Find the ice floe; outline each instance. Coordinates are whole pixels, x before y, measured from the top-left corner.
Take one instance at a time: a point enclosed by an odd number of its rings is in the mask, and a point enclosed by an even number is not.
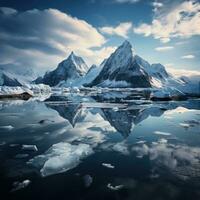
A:
[[[22,150],[34,151],[38,151],[38,149],[36,145],[22,145]]]
[[[93,152],[92,148],[88,144],[84,144],[72,145],[66,142],[63,142],[55,144],[47,150],[44,154],[40,155],[37,156],[30,160],[28,163],[33,165],[39,168],[42,176],[47,176],[55,174],[64,172],[76,167],[81,161],[83,159],[92,154]]]
[[[139,140],[141,141],[137,141],[136,144],[143,144],[147,142],[144,140]]]
[[[102,166],[113,169],[116,167],[114,166],[109,163],[102,163]]]
[[[111,183],[108,183],[107,186],[109,189],[116,191],[121,189],[125,186],[121,185],[112,186]]]
[[[189,124],[185,123],[180,123],[178,124],[184,128],[189,128],[191,126]]]
[[[13,189],[10,191],[12,192],[23,189],[24,188],[28,186],[31,182],[31,181],[27,179],[28,180],[25,180],[21,182],[17,181],[13,183]]]

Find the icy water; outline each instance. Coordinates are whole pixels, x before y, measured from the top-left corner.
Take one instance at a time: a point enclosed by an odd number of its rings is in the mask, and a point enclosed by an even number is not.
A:
[[[28,101],[16,100],[0,101],[0,185],[1,199],[64,199],[77,200],[94,199],[139,200],[148,199],[159,200],[182,199],[195,200],[200,199],[200,99],[190,99],[186,101],[152,102],[137,94],[118,92],[99,94],[76,94],[54,95],[41,102],[30,98]],[[29,180],[26,185],[21,183],[25,180]],[[27,147],[22,145],[37,145]]]

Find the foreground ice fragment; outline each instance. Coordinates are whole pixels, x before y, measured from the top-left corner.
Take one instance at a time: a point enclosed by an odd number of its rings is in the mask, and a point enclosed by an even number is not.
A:
[[[21,182],[18,181],[13,183],[13,187],[15,187],[10,191],[12,192],[22,189],[28,186],[31,182],[31,181],[27,179],[28,180],[25,180]]]
[[[122,189],[124,186],[122,185],[112,186],[111,183],[108,183],[107,186],[109,189],[117,191],[118,190]]]
[[[81,161],[83,159],[92,154],[93,152],[92,148],[87,144],[72,145],[66,142],[63,142],[55,144],[48,149],[44,154],[36,156],[35,158],[31,159],[28,163],[33,165],[39,168],[42,176],[47,176],[64,172],[76,167]]]
[[[38,151],[38,149],[36,145],[22,145],[22,149],[24,150],[37,151]]]
[[[109,163],[102,163],[102,166],[109,168],[113,168],[112,169],[116,167],[112,165]]]
[[[166,136],[170,136],[171,134],[171,133],[159,131],[155,131],[154,134]]]

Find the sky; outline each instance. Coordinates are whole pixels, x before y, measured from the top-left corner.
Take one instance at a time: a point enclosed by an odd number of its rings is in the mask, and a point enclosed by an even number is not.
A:
[[[58,0],[54,1],[50,0],[0,0],[0,66],[11,66],[16,69],[24,69],[24,67],[33,69],[40,73],[54,69],[58,63],[67,58],[71,51],[83,58],[89,66],[93,64],[98,65],[114,51],[124,40],[128,40],[132,44],[134,54],[138,54],[150,63],[160,63],[164,65],[168,71],[176,75],[200,75],[200,1],[198,0],[127,0]]]

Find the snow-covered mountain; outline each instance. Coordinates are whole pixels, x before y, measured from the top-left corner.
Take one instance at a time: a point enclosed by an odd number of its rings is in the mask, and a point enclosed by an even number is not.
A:
[[[93,64],[89,69],[85,75],[80,77],[81,78],[73,79],[75,80],[70,79],[70,83],[69,81],[62,81],[57,85],[60,87],[78,87],[91,83],[96,77],[100,72],[102,69],[105,63],[106,59],[98,66]]]
[[[0,86],[19,86],[27,84],[34,80],[37,76],[37,75],[33,70],[32,68],[27,67],[23,66],[19,66],[11,64],[3,64],[5,65],[0,65]]]
[[[20,84],[20,80],[19,82],[18,79],[12,74],[8,72],[6,72],[2,70],[0,70],[0,86],[21,86],[22,84],[21,82]]]
[[[55,70],[48,72],[42,77],[35,78],[35,73],[28,67],[17,68],[10,65],[6,66],[0,66],[0,85],[17,86],[25,85],[34,79],[35,81],[31,82],[36,84],[43,83],[50,86],[65,87],[87,87],[130,88],[153,88],[158,94],[162,96],[167,92],[177,91],[179,93],[200,95],[200,80],[198,76],[193,80],[183,77],[177,78],[167,72],[164,66],[160,63],[152,64],[142,58],[134,52],[131,45],[128,41],[124,41],[113,53],[98,66],[93,65],[89,68],[81,57],[77,56],[72,52],[68,57],[68,58],[59,63]]]
[[[185,83],[183,80],[176,78],[172,75],[168,73],[163,65],[159,63],[151,64],[139,56],[137,55],[135,55],[134,58],[135,61],[139,64],[141,68],[143,68],[146,73],[150,76],[150,80],[151,84],[152,87],[161,88],[165,86],[165,87],[176,86],[181,86]]]
[[[45,77],[40,77],[34,81],[36,82],[34,83],[43,83],[51,86],[55,86],[61,83],[61,82],[66,83],[66,82],[70,85],[74,80],[78,79],[86,74],[89,68],[81,57],[75,55],[74,52],[72,52],[67,59],[64,60],[60,63],[58,65],[56,69],[50,72],[48,72],[43,76]]]
[[[115,52],[111,54],[111,55],[106,61],[101,71],[95,79],[89,84],[86,86],[90,86],[111,87],[131,87],[135,88],[139,87],[142,88],[147,87],[151,87],[150,80],[150,78],[143,68],[141,68],[134,58],[131,44],[127,41],[126,41],[120,46],[119,46]]]

